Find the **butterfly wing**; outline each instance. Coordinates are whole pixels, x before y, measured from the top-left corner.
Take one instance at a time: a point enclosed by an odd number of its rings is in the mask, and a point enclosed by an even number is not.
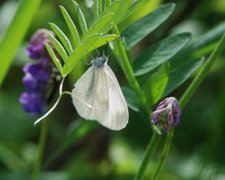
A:
[[[109,104],[107,83],[107,79],[104,72],[103,68],[96,68],[92,66],[81,76],[81,78],[75,83],[74,88],[72,91],[72,95],[73,103],[77,111],[80,116],[86,119],[92,120],[99,119],[108,109]]]
[[[107,82],[107,87],[104,87],[104,89],[107,88],[108,94],[108,100],[109,104],[107,112],[102,116],[97,119],[102,125],[110,129],[115,130],[120,130],[124,128],[127,124],[128,123],[129,115],[128,111],[127,104],[123,95],[120,87],[116,77],[111,69],[107,64],[105,67],[104,65],[104,72]]]

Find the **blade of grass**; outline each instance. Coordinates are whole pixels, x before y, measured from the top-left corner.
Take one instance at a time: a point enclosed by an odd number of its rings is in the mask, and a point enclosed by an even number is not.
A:
[[[0,81],[0,87],[12,63],[13,59],[16,54],[17,49],[21,43],[34,16],[41,2],[41,0],[31,0],[33,1],[27,0],[22,0],[18,8],[12,21],[9,26],[0,43],[0,54],[1,60]]]

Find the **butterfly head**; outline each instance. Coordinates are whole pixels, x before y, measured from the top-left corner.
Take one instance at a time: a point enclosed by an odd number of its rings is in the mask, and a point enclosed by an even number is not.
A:
[[[96,67],[97,68],[103,67],[106,63],[107,65],[108,59],[108,57],[107,56],[103,54],[103,55],[91,61],[92,66]]]

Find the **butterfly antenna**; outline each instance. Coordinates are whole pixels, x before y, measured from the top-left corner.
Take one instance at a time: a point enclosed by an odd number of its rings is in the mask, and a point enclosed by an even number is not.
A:
[[[112,54],[112,50],[110,53],[110,42],[107,41],[107,57],[110,57]]]
[[[97,59],[100,55],[100,53],[98,49],[96,49],[97,55]]]

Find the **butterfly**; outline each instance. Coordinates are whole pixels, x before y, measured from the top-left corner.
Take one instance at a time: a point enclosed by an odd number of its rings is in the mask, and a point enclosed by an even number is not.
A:
[[[85,119],[90,120],[96,120],[102,125],[112,130],[121,130],[127,125],[129,117],[128,107],[116,77],[112,70],[107,64],[108,60],[107,56],[103,54],[103,55],[91,61],[91,66],[80,78],[75,84],[72,93],[72,100],[75,107],[79,115]]]

